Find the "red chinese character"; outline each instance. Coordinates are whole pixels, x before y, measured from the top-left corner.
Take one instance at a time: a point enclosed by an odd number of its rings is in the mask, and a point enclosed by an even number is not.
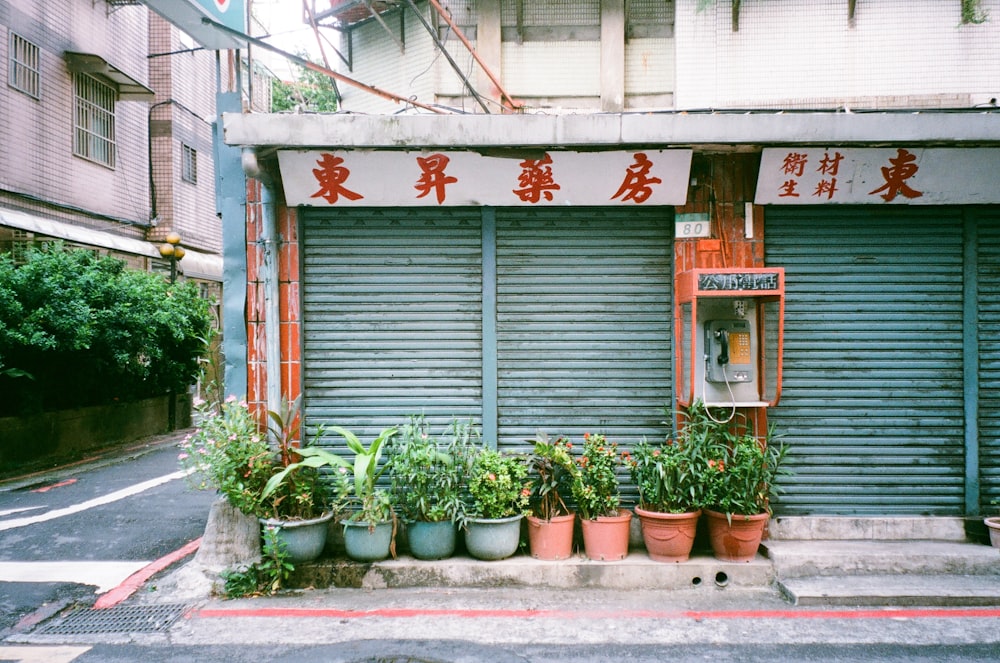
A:
[[[797,180],[790,179],[784,182],[780,187],[779,197],[799,197],[800,194],[795,190],[798,184]]]
[[[828,180],[820,180],[812,196],[821,197],[825,194],[829,200],[832,198],[837,189],[837,178],[831,178]]]
[[[536,160],[528,159],[519,164],[523,169],[518,181],[522,188],[513,191],[523,202],[538,203],[543,195],[547,201],[553,200],[552,190],[560,190],[560,186],[554,182],[551,165],[552,160],[549,154],[545,153],[544,158]]]
[[[341,165],[345,160],[324,152],[321,159],[316,162],[319,167],[312,171],[321,188],[310,197],[321,197],[331,204],[335,204],[341,194],[350,200],[358,200],[364,196],[348,189],[342,185],[350,177],[350,170]]]
[[[888,159],[892,167],[881,167],[881,171],[886,183],[881,187],[870,192],[870,195],[886,192],[880,196],[888,202],[893,200],[898,193],[908,198],[921,197],[923,193],[915,190],[907,185],[906,180],[912,177],[917,173],[919,167],[915,162],[917,156],[900,147],[897,152],[897,157]]]
[[[791,152],[786,155],[781,168],[783,173],[799,177],[803,175],[805,166],[808,160],[807,155],[803,153],[797,153]]]
[[[644,153],[636,153],[634,156],[635,162],[627,168],[627,173],[620,187],[612,197],[614,199],[625,194],[621,201],[633,200],[638,204],[645,202],[652,194],[651,184],[658,184],[663,182],[660,178],[647,176],[653,164]]]
[[[832,158],[827,151],[823,156],[820,162],[820,165],[816,171],[827,175],[838,176],[839,166],[844,157],[841,153],[835,152]]]
[[[451,158],[439,153],[435,153],[426,157],[416,157],[417,163],[423,172],[414,188],[420,192],[416,198],[421,198],[429,194],[433,188],[436,192],[437,204],[442,204],[445,199],[445,189],[446,185],[458,182],[457,177],[447,176],[444,171]]]

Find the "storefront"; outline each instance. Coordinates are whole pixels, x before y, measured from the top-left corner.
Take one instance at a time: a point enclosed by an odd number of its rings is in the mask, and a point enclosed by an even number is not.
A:
[[[226,116],[227,143],[250,148],[274,179],[276,235],[295,250],[280,251],[281,370],[268,369],[261,290],[268,286],[258,253],[261,207],[251,198],[248,244],[250,399],[264,402],[269,375],[281,375],[281,393],[304,394],[307,428],[336,423],[368,436],[413,414],[424,414],[440,428],[454,417],[482,425],[485,440],[505,448],[522,448],[537,429],[578,438],[586,431],[603,431],[626,446],[665,434],[665,412],[675,404],[678,361],[674,303],[677,275],[693,268],[784,268],[785,304],[781,400],[765,411],[791,448],[789,477],[778,512],[797,514],[955,515],[979,512],[1000,495],[1000,421],[993,413],[1000,367],[996,345],[1000,240],[1000,150],[1000,130],[993,115],[881,114],[859,117],[820,113],[789,117],[766,113],[737,115],[399,118]],[[787,136],[810,136],[809,145],[790,142]]]

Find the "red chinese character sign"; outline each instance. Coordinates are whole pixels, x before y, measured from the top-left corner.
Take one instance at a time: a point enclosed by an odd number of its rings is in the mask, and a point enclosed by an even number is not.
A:
[[[755,200],[756,204],[801,205],[830,204],[979,204],[1000,202],[1000,149],[975,149],[901,147],[881,148],[810,148],[766,148],[762,155]]]
[[[292,206],[536,206],[567,205],[592,206],[683,205],[686,201],[691,158],[691,149],[597,152],[530,151],[519,157],[504,158],[480,155],[473,152],[408,152],[344,150],[280,151],[278,156],[286,200]]]

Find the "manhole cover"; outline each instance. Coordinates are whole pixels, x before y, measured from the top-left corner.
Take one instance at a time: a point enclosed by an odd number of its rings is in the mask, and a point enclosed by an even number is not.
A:
[[[105,609],[86,609],[71,614],[63,619],[44,626],[38,633],[45,634],[79,635],[88,634],[131,633],[146,633],[165,632],[188,610],[188,606],[180,604],[153,605],[117,606]]]

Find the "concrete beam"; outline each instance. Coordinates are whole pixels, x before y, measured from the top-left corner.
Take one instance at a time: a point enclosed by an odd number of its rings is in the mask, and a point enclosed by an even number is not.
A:
[[[226,144],[262,148],[294,148],[331,147],[343,149],[501,148],[510,147],[560,148],[641,146],[648,147],[693,146],[840,145],[860,144],[869,145],[898,144],[989,146],[1000,145],[1000,110],[958,112],[931,111],[852,113],[822,112],[676,112],[648,114],[516,115],[323,115],[226,113],[223,117]]]

